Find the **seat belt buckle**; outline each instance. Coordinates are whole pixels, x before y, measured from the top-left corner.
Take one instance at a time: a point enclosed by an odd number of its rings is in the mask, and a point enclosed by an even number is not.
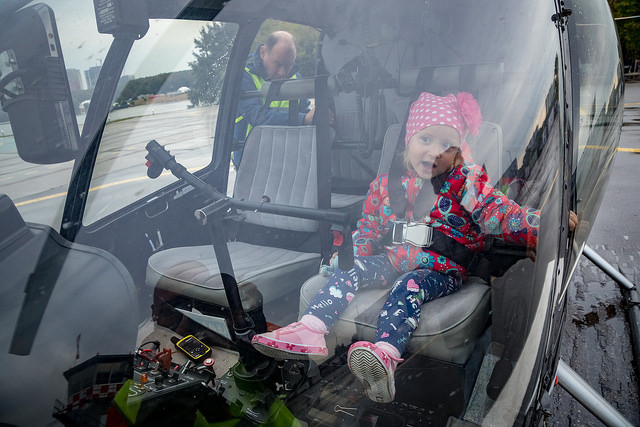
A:
[[[433,228],[425,223],[415,223],[411,222],[406,226],[405,240],[406,242],[419,247],[428,247],[432,245],[433,239]]]
[[[392,234],[392,244],[397,245],[406,243],[405,242],[406,231],[407,225],[407,220],[396,220],[392,221],[393,225]]]
[[[393,222],[392,241],[393,244],[401,244],[408,243],[420,247],[429,247],[433,241],[433,229],[425,223],[408,222],[405,220],[398,220]]]

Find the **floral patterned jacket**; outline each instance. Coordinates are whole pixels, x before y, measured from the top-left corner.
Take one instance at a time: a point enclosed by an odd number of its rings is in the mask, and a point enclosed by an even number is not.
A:
[[[540,210],[521,207],[498,190],[492,187],[484,170],[475,164],[465,163],[455,168],[450,172],[443,185],[430,212],[421,219],[474,251],[484,251],[487,234],[508,242],[530,247],[536,247],[539,224]],[[396,269],[402,273],[419,268],[427,268],[445,273],[466,275],[466,269],[445,256],[424,248],[408,244],[384,246],[383,239],[392,227],[392,222],[396,217],[390,206],[388,191],[388,176],[385,174],[378,177],[371,183],[367,198],[363,205],[363,217],[359,220],[357,230],[353,233],[354,251],[355,255],[364,256],[385,252]],[[414,201],[424,181],[414,173],[407,171],[402,178],[402,184],[407,202],[406,209],[407,218],[412,218]]]

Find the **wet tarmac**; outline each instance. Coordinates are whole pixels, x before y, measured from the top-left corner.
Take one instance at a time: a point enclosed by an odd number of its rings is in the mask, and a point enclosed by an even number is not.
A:
[[[568,310],[560,348],[560,355],[563,360],[634,425],[640,425],[640,405],[637,363],[632,347],[625,300],[617,284],[582,255],[568,291]],[[601,207],[587,244],[609,263],[620,270],[635,284],[640,283],[640,135],[640,82],[628,82],[626,86],[624,120],[619,150],[615,157],[613,169]],[[604,425],[585,408],[560,387],[556,385],[549,426],[599,426]]]

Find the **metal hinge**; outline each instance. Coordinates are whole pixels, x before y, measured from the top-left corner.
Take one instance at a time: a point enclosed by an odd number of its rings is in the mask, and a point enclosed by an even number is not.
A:
[[[562,7],[559,13],[554,14],[551,18],[552,20],[556,25],[559,29],[564,30],[566,24],[569,16],[572,14],[572,9],[567,9],[569,8]]]

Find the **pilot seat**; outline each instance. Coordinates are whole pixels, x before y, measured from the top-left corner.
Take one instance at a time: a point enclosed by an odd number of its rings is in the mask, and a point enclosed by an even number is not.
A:
[[[269,321],[279,324],[295,320],[295,310],[282,310],[282,305],[291,295],[294,308],[298,301],[297,295],[303,282],[318,272],[320,264],[319,245],[312,240],[318,229],[317,221],[249,211],[240,212],[239,231],[235,240],[227,242],[233,268],[244,310],[252,316],[261,329],[265,328],[263,311]],[[318,208],[317,193],[316,134],[314,126],[259,126],[252,129],[246,140],[241,164],[237,172],[233,198],[256,202],[268,199],[271,203],[312,208]],[[213,245],[207,245],[171,248],[152,254],[147,263],[146,283],[154,288],[154,316],[162,326],[174,328],[182,317],[176,310],[196,311],[213,316],[229,317],[229,308]]]

